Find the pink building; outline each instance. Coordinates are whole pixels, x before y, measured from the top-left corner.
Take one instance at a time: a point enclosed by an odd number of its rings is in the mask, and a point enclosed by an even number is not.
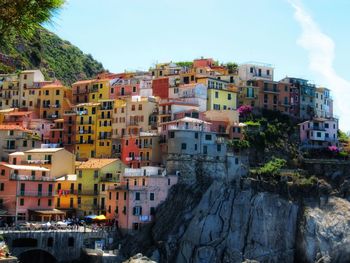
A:
[[[13,111],[8,113],[4,115],[4,119],[3,123],[5,124],[18,125],[23,127],[24,128],[28,129],[33,115],[31,111],[21,111],[15,110]]]
[[[138,96],[140,95],[140,80],[133,78],[121,79],[123,78],[118,78],[110,81],[110,91],[109,98],[112,99],[116,99],[125,97]]]
[[[54,209],[54,200],[55,178],[50,176],[50,170],[42,166],[26,165],[19,165],[16,163],[21,163],[24,153],[20,152],[14,152],[16,153],[10,154],[9,163],[0,163],[0,203],[7,214],[9,221],[15,221],[17,216],[18,221],[30,220],[33,221],[48,221],[53,219],[56,220],[64,216],[63,212]]]
[[[166,175],[165,168],[147,166],[149,167],[142,167],[139,169],[135,169],[127,168],[121,179],[120,183],[112,187],[108,191],[108,196],[106,204],[107,210],[107,218],[116,220],[120,229],[124,230],[137,230],[141,229],[143,224],[150,223],[154,218],[155,210],[158,205],[166,199],[170,187],[177,183],[178,177]]]
[[[338,138],[337,134],[338,128],[338,120],[333,118],[326,119],[324,118],[315,118],[312,120],[306,121],[299,124],[300,130],[300,138],[302,146],[308,148],[314,148],[332,146],[339,146]]]

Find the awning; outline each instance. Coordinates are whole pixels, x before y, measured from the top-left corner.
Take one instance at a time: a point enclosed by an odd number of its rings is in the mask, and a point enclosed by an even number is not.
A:
[[[42,215],[65,215],[65,212],[57,209],[50,209],[46,210],[30,210],[30,212],[31,212]]]
[[[104,215],[100,215],[98,216],[97,216],[93,219],[98,220],[106,220],[107,219]]]

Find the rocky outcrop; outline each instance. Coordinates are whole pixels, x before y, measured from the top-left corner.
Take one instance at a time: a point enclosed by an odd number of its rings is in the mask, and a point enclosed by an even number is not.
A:
[[[336,197],[328,197],[330,193],[328,184],[320,184],[316,196],[308,195],[303,200],[300,195],[292,201],[278,191],[264,187],[257,187],[257,182],[245,179],[229,182],[215,180],[214,182],[209,181],[205,184],[179,184],[172,188],[167,200],[157,209],[156,222],[144,235],[140,234],[123,245],[129,255],[143,252],[157,262],[195,263],[242,262],[350,262],[350,250],[348,245],[350,238],[350,204],[347,200]]]
[[[298,245],[297,256],[300,262],[350,262],[350,203],[343,199],[334,197],[329,199],[328,203],[320,207],[307,206],[304,211],[304,215],[298,231]]]
[[[189,225],[179,242],[179,248],[176,259],[177,263],[188,262],[241,262],[247,259],[252,259],[264,262],[293,262],[298,206],[288,201],[281,199],[278,195],[267,193],[254,193],[251,189],[243,190],[228,187],[220,183],[214,183],[203,197],[201,201],[194,212],[195,215]]]

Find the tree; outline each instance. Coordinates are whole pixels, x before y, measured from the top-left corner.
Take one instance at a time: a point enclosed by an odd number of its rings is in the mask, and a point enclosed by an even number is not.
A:
[[[0,7],[0,40],[5,40],[5,38],[13,36],[31,37],[33,33],[42,23],[50,21],[52,17],[62,6],[65,2],[65,0],[1,0]]]
[[[233,62],[230,62],[226,64],[226,66],[228,70],[229,74],[232,74],[237,72],[238,68],[238,64]]]

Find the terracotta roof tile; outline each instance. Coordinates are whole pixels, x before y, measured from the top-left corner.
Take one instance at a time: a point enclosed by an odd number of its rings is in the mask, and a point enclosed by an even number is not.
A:
[[[120,159],[104,159],[92,158],[85,162],[80,162],[82,163],[75,168],[79,169],[98,169],[103,168],[103,167],[119,160]]]

